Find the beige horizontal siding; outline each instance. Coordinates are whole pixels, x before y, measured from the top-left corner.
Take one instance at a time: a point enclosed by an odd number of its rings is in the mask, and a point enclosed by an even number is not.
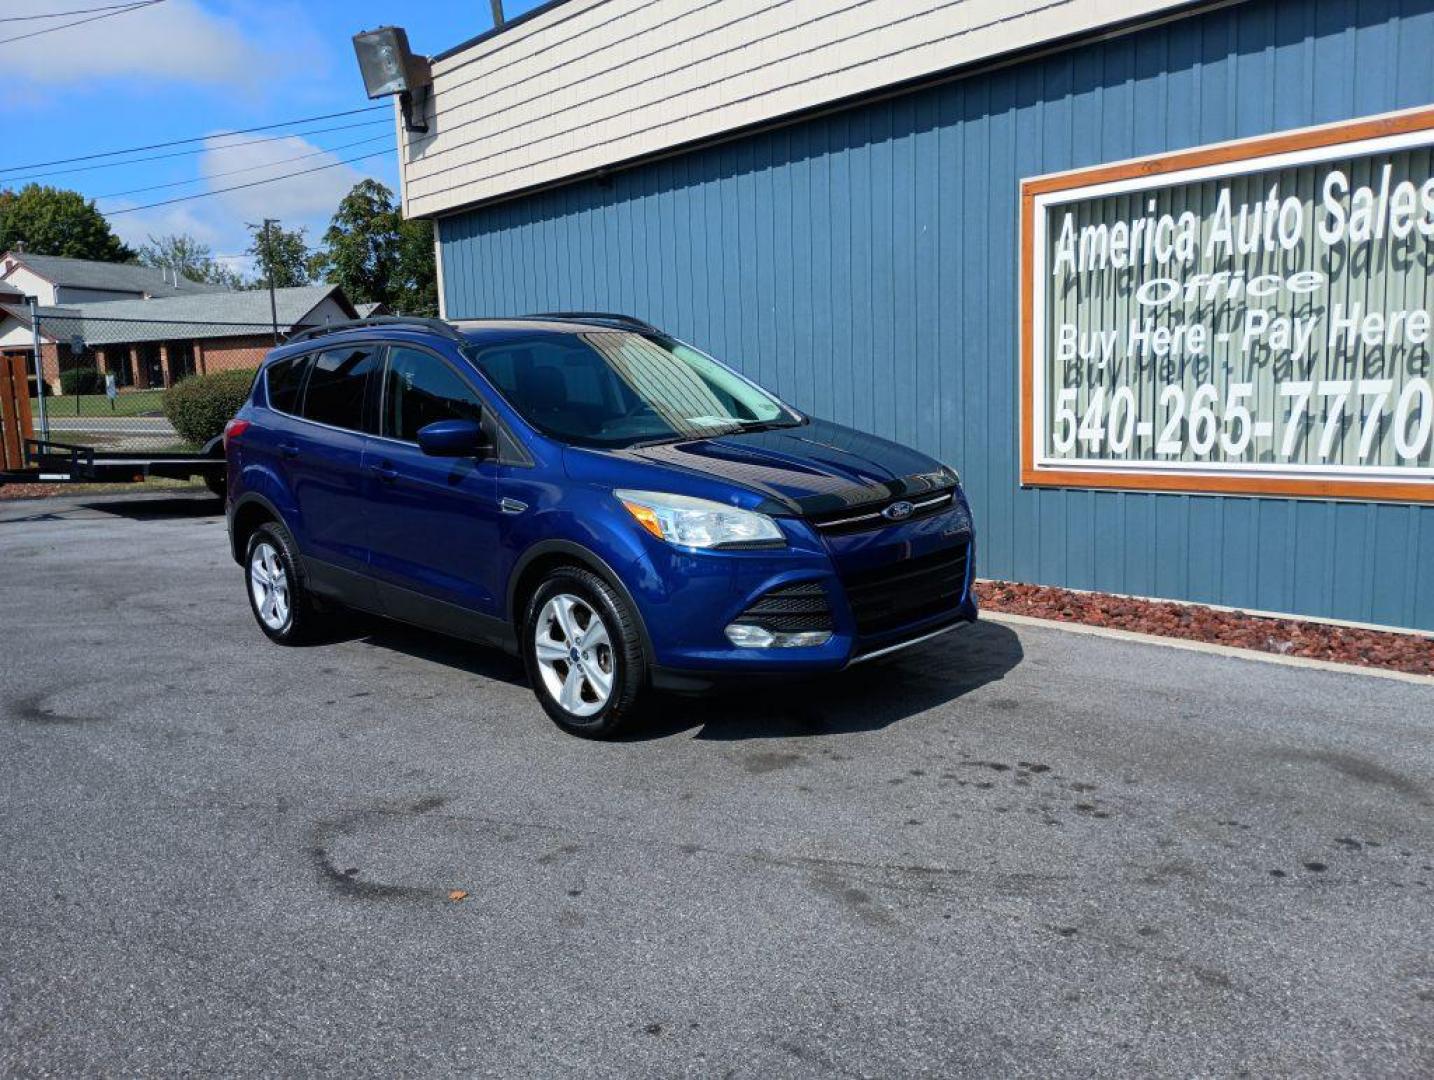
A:
[[[618,0],[572,0],[436,63],[427,134],[406,137],[402,175],[405,210],[411,215],[432,215],[652,153],[1016,49],[1177,6],[1175,0]]]

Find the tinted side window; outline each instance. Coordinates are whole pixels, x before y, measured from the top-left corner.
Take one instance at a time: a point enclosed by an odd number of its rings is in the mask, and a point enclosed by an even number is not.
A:
[[[448,365],[432,355],[416,350],[394,347],[390,353],[384,396],[384,433],[392,438],[414,442],[419,429],[436,421],[454,419],[480,420],[481,398]]]
[[[307,419],[326,424],[358,431],[363,429],[363,409],[369,374],[376,368],[380,352],[374,345],[327,350],[316,355],[304,394],[302,415]]]
[[[267,398],[270,407],[285,413],[297,414],[302,388],[312,357],[307,354],[271,363],[266,369]]]

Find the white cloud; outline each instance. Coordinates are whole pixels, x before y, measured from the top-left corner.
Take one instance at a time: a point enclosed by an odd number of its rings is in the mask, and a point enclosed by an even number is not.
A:
[[[252,15],[243,21],[207,10],[194,0],[168,0],[162,4],[79,25],[4,47],[6,69],[20,77],[20,84],[84,84],[122,77],[131,83],[158,84],[173,82],[229,86],[258,90],[311,41],[295,41],[295,34],[307,39],[308,33],[290,23],[283,38],[265,41],[250,30],[275,25],[275,20]],[[26,15],[74,7],[65,0],[46,0]]]
[[[346,158],[384,149],[382,141],[337,152],[322,150],[303,138],[295,136],[266,142],[234,145],[235,140],[220,137],[207,140],[199,162],[200,173],[208,179],[211,192],[251,184],[213,196],[214,200],[235,216],[254,222],[270,216],[283,220],[331,216],[341,198],[366,174],[350,164],[341,164]],[[273,182],[255,182],[288,176]]]
[[[227,238],[216,224],[194,206],[178,205],[117,216],[110,221],[116,234],[130,247],[137,248],[153,237],[180,234],[187,234],[217,250]]]
[[[135,248],[153,235],[187,234],[209,245],[217,256],[242,254],[252,242],[246,225],[259,223],[266,217],[278,219],[285,229],[306,228],[309,246],[316,246],[343,196],[360,180],[391,169],[393,150],[381,140],[336,151],[322,150],[299,136],[245,145],[232,137],[209,137],[198,159],[198,172],[205,182],[202,189],[214,194],[192,201],[112,216],[111,225],[124,242]],[[387,155],[352,164],[338,164],[351,157],[382,150]],[[127,199],[105,206],[111,211],[142,204],[141,200]],[[229,265],[251,271],[248,260],[229,260]],[[269,183],[253,182],[280,176],[287,178]],[[287,176],[300,170],[316,170],[301,176]],[[243,184],[255,184],[238,190],[220,191]]]

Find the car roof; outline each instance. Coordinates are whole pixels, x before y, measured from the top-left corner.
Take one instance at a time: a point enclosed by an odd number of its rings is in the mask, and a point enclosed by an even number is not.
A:
[[[535,333],[573,334],[608,331],[651,332],[653,328],[600,320],[520,318],[522,319],[459,320],[452,324],[470,343],[485,345],[501,344],[507,341],[527,337]]]
[[[297,333],[278,349],[286,353],[294,346],[310,346],[332,336],[361,334],[372,337],[437,336],[462,344],[496,344],[540,333],[568,335],[588,332],[621,331],[649,334],[661,333],[655,327],[637,318],[623,314],[599,312],[555,312],[512,317],[454,320],[450,321],[423,317],[384,316],[366,318],[308,328]]]

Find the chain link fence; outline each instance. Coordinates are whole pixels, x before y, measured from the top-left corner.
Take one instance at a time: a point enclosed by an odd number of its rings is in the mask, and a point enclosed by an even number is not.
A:
[[[8,309],[4,327],[0,329],[0,355],[24,358],[29,386],[30,405],[36,436],[55,442],[90,447],[98,451],[147,453],[200,450],[185,444],[165,415],[165,392],[189,375],[255,370],[276,340],[273,323],[205,322],[108,317],[92,313],[102,305],[90,304],[84,313],[42,308],[38,321],[43,377],[36,380],[32,332],[26,310]],[[306,327],[281,325],[281,330],[291,333]]]

